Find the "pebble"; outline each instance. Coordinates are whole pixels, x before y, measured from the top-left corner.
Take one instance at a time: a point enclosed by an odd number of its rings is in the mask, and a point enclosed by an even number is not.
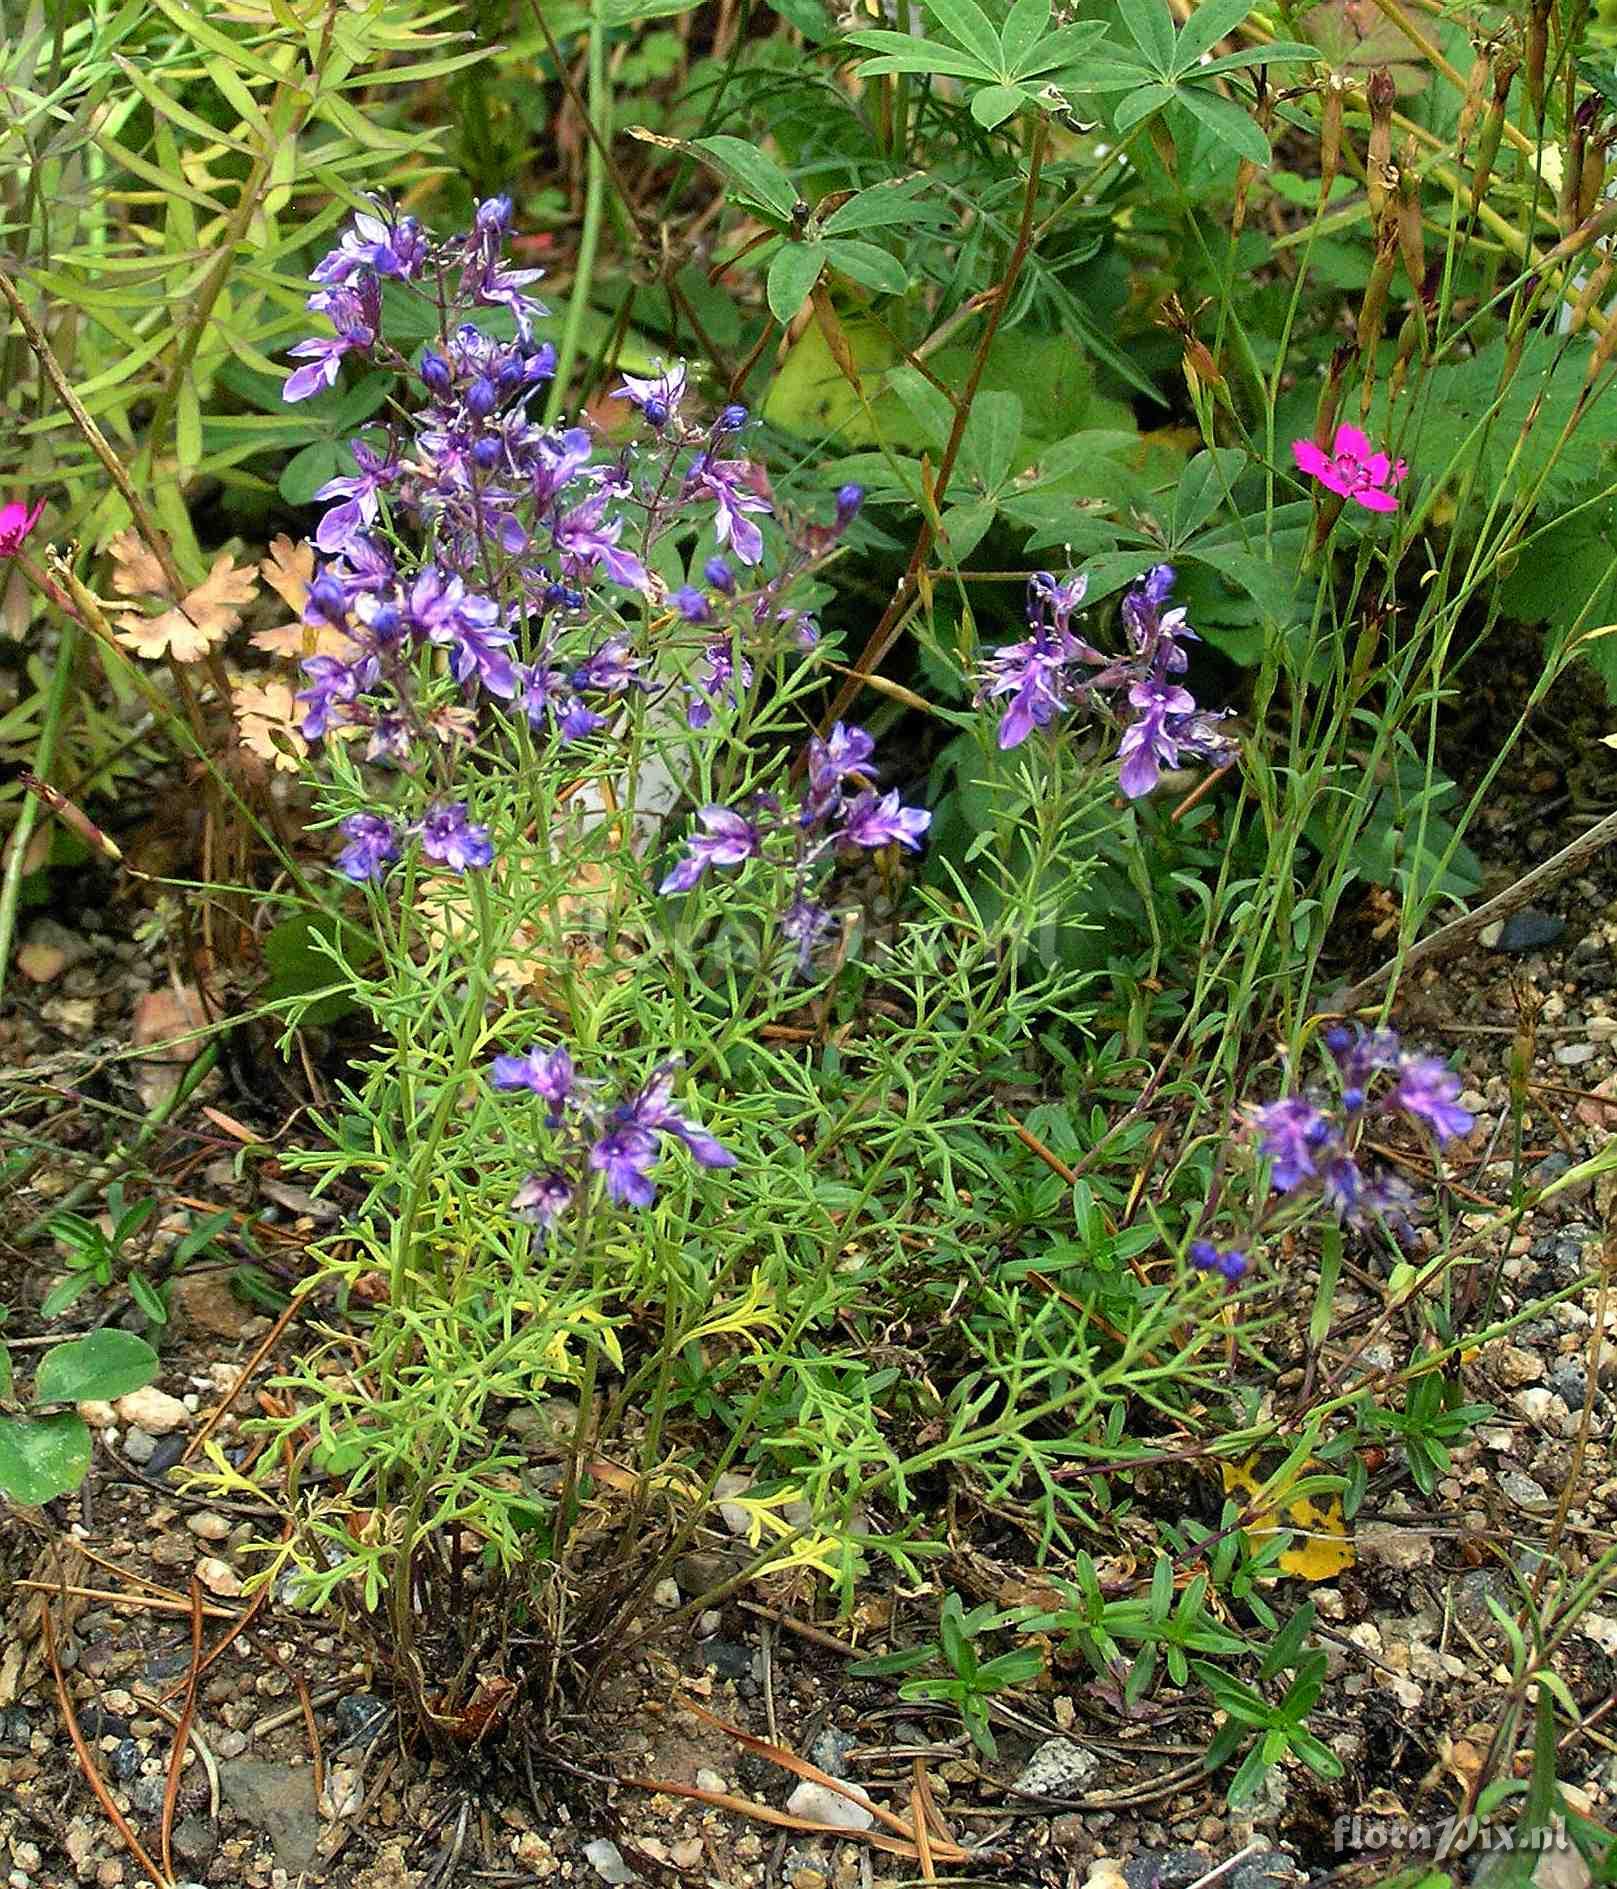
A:
[[[339,1737],[344,1747],[356,1744],[363,1745],[373,1742],[379,1733],[390,1709],[386,1700],[374,1694],[363,1692],[345,1696],[336,1703],[334,1716]]]
[[[247,1735],[239,1730],[225,1729],[214,1734],[212,1740],[215,1755],[219,1758],[229,1760],[240,1756],[246,1751],[249,1741]]]
[[[110,1402],[99,1400],[88,1400],[77,1404],[78,1415],[94,1430],[103,1430],[113,1427],[117,1420],[117,1412]]]
[[[1508,1500],[1517,1506],[1528,1509],[1548,1507],[1551,1498],[1538,1482],[1523,1472],[1515,1469],[1507,1469],[1501,1473],[1498,1479],[1499,1487]]]
[[[1536,1424],[1559,1426],[1559,1421],[1565,1414],[1565,1406],[1555,1392],[1542,1386],[1536,1386],[1519,1392],[1512,1396],[1511,1403],[1529,1421]]]
[[[609,1885],[626,1885],[639,1880],[634,1871],[629,1868],[616,1844],[606,1838],[597,1838],[583,1845],[583,1855],[597,1875]]]
[[[1080,1795],[1084,1786],[1099,1768],[1099,1759],[1084,1747],[1066,1738],[1052,1738],[1044,1741],[1034,1752],[1012,1787],[1015,1793],[1048,1798],[1068,1798]]]
[[[185,1526],[194,1534],[206,1541],[220,1541],[226,1539],[230,1533],[231,1525],[225,1517],[209,1511],[204,1511],[187,1516]]]
[[[1561,1398],[1572,1408],[1581,1411],[1587,1392],[1588,1381],[1586,1368],[1580,1361],[1567,1359],[1558,1361],[1551,1366],[1549,1373],[1550,1384]]]
[[[1554,1052],[1554,1059],[1557,1064],[1568,1067],[1578,1066],[1593,1059],[1598,1052],[1598,1044],[1588,1041],[1579,1041],[1561,1045]]]
[[[196,1553],[197,1544],[194,1538],[182,1531],[172,1530],[159,1535],[148,1549],[150,1559],[157,1565],[164,1568],[180,1568],[190,1566]]]
[[[35,984],[51,983],[66,970],[92,955],[92,946],[82,937],[51,918],[41,916],[32,923],[16,955],[16,967]]]
[[[682,1605],[682,1595],[678,1584],[673,1578],[666,1578],[657,1583],[651,1595],[653,1605],[664,1611],[675,1611]]]
[[[1278,1850],[1259,1851],[1238,1867],[1229,1878],[1229,1889],[1279,1889],[1305,1880],[1304,1874],[1292,1858]]]
[[[720,1631],[723,1621],[723,1612],[714,1608],[701,1613],[697,1618],[696,1634],[699,1639],[711,1638]]]
[[[849,1775],[847,1762],[848,1754],[857,1748],[858,1740],[852,1735],[833,1726],[822,1731],[810,1749],[810,1761],[830,1775],[842,1779]]]
[[[1497,1381],[1506,1388],[1517,1388],[1538,1382],[1544,1375],[1543,1362],[1538,1355],[1521,1347],[1507,1343],[1489,1348],[1486,1354],[1487,1361]]]
[[[130,1393],[116,1401],[116,1411],[121,1421],[137,1426],[153,1439],[162,1436],[188,1423],[191,1413],[183,1402],[154,1386],[148,1385]]]
[[[875,1818],[868,1806],[868,1795],[857,1785],[848,1786],[863,1802],[855,1802],[813,1780],[805,1780],[796,1787],[787,1800],[786,1808],[789,1813],[806,1821],[839,1829],[868,1830],[874,1825]]]
[[[1185,1889],[1215,1866],[1206,1851],[1186,1848],[1163,1852],[1147,1852],[1133,1858],[1125,1865],[1123,1873],[1129,1889]]]
[[[133,1784],[129,1794],[131,1807],[139,1816],[154,1816],[161,1812],[166,1790],[166,1777],[160,1773],[154,1776],[144,1776],[137,1779]]]
[[[129,1461],[138,1466],[144,1466],[149,1462],[157,1445],[157,1439],[138,1426],[129,1428],[123,1439],[123,1452]]]
[[[1355,1531],[1354,1542],[1360,1560],[1366,1563],[1378,1563],[1398,1571],[1407,1572],[1434,1562],[1436,1547],[1431,1536],[1421,1531],[1371,1523]]]
[[[228,1562],[218,1557],[208,1556],[197,1561],[195,1572],[198,1580],[211,1593],[220,1598],[237,1598],[244,1592],[241,1578]]]
[[[1505,952],[1521,953],[1546,947],[1558,941],[1566,932],[1566,923],[1564,919],[1528,906],[1510,915],[1501,926],[1493,947]]]

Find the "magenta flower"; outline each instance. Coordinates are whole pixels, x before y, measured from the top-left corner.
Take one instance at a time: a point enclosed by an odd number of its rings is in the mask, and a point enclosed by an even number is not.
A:
[[[1392,489],[1407,476],[1407,464],[1401,459],[1394,464],[1384,452],[1373,451],[1368,437],[1355,427],[1344,423],[1337,429],[1329,456],[1313,440],[1296,439],[1291,447],[1299,469],[1320,482],[1327,490],[1351,499],[1367,509],[1385,514],[1398,508]]]
[[[0,508],[0,556],[12,556],[17,553],[37,522],[43,510],[44,500],[39,500],[31,509],[19,502],[13,501]]]

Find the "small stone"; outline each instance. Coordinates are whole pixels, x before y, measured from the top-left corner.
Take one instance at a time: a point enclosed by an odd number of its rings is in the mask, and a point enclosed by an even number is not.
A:
[[[721,1679],[738,1680],[755,1677],[755,1654],[751,1648],[740,1643],[716,1637],[701,1643],[701,1658]]]
[[[361,1692],[345,1696],[336,1703],[334,1716],[342,1749],[357,1745],[367,1745],[376,1739],[391,1710],[386,1700],[374,1694]]]
[[[751,1530],[751,1518],[746,1507],[730,1498],[747,1493],[750,1489],[752,1479],[744,1474],[732,1471],[720,1476],[714,1486],[721,1521],[730,1534],[745,1538]]]
[[[847,1761],[848,1753],[857,1748],[858,1740],[850,1734],[835,1727],[827,1727],[816,1739],[809,1752],[810,1761],[823,1771],[840,1780],[849,1776]]]
[[[172,1830],[172,1845],[175,1856],[191,1867],[205,1869],[212,1860],[219,1846],[218,1834],[211,1820],[200,1816],[190,1816],[181,1819]]]
[[[629,1868],[616,1844],[606,1838],[597,1838],[583,1845],[583,1856],[602,1880],[612,1885],[626,1885],[639,1880],[634,1871]]]
[[[111,1754],[108,1767],[117,1782],[126,1783],[133,1781],[140,1773],[143,1755],[138,1744],[130,1737],[119,1741]]]
[[[578,1421],[578,1409],[576,1404],[564,1398],[554,1397],[515,1407],[505,1418],[505,1427],[520,1440],[537,1443],[558,1444],[570,1441],[576,1432]]]
[[[1560,1045],[1554,1052],[1554,1059],[1557,1064],[1566,1067],[1574,1067],[1592,1060],[1598,1052],[1598,1045],[1589,1041],[1577,1041]]]
[[[1435,1558],[1435,1545],[1431,1536],[1420,1531],[1381,1524],[1366,1524],[1355,1531],[1354,1542],[1360,1561],[1367,1563],[1378,1563],[1400,1572],[1409,1572],[1419,1567],[1432,1564]]]
[[[863,1802],[856,1802],[813,1780],[805,1780],[796,1787],[787,1800],[786,1808],[789,1813],[807,1822],[839,1829],[868,1830],[875,1824],[875,1818],[868,1806],[868,1794],[858,1785],[847,1786]]]
[[[169,1303],[172,1318],[208,1335],[235,1340],[241,1338],[245,1309],[230,1288],[230,1275],[224,1271],[181,1272],[170,1288]]]
[[[312,1768],[273,1760],[240,1759],[219,1765],[220,1785],[225,1800],[238,1815],[269,1836],[278,1866],[294,1877],[311,1867],[318,1846],[319,1830]]]
[[[142,1467],[149,1462],[157,1444],[157,1440],[143,1429],[137,1426],[129,1429],[123,1437],[123,1451],[129,1462]]]
[[[131,1807],[139,1816],[155,1816],[161,1812],[166,1792],[166,1777],[160,1773],[154,1776],[142,1776],[134,1781],[129,1794]]]
[[[1498,1483],[1501,1491],[1512,1504],[1525,1509],[1546,1508],[1550,1502],[1550,1497],[1538,1482],[1523,1472],[1515,1469],[1508,1469],[1499,1474]]]
[[[1566,921],[1552,914],[1529,907],[1512,914],[1505,920],[1496,946],[1503,952],[1522,953],[1546,947],[1560,940],[1566,929]]]
[[[1099,1759],[1086,1748],[1066,1738],[1051,1738],[1039,1745],[1011,1788],[1016,1795],[1057,1799],[1071,1798],[1081,1794],[1084,1786],[1099,1768]]]
[[[1536,1383],[1545,1375],[1543,1361],[1538,1355],[1519,1346],[1506,1343],[1489,1347],[1485,1355],[1494,1375],[1500,1384],[1512,1389]]]
[[[1124,1867],[1124,1875],[1130,1889],[1185,1889],[1215,1866],[1212,1859],[1206,1851],[1185,1848],[1162,1852],[1149,1852],[1132,1858]]]
[[[1103,1856],[1093,1860],[1085,1880],[1085,1889],[1129,1889],[1128,1877],[1122,1865],[1115,1859]]]
[[[1549,1372],[1550,1385],[1570,1408],[1581,1411],[1587,1393],[1588,1381],[1586,1368],[1580,1361],[1564,1358],[1552,1365]]]
[[[695,1551],[682,1556],[675,1564],[674,1577],[682,1593],[699,1599],[716,1590],[732,1578],[744,1564],[739,1557],[728,1553]]]
[[[1282,1889],[1306,1881],[1306,1875],[1291,1857],[1279,1851],[1266,1850],[1256,1853],[1233,1871],[1229,1879],[1229,1889]]]
[[[193,1534],[206,1541],[215,1542],[224,1540],[230,1535],[231,1525],[225,1517],[209,1511],[204,1511],[187,1516],[185,1525]]]
[[[160,1534],[149,1547],[148,1552],[153,1563],[164,1568],[184,1568],[193,1565],[198,1545],[194,1537],[181,1530],[171,1530]]]
[[[677,1841],[670,1845],[669,1858],[677,1868],[689,1870],[695,1868],[702,1858],[704,1851],[704,1839],[698,1836]]]
[[[18,1706],[0,1710],[0,1751],[27,1752],[30,1746],[32,1729],[28,1713]]]
[[[149,1384],[126,1395],[116,1401],[117,1414],[123,1422],[137,1426],[153,1438],[163,1436],[189,1422],[191,1414],[182,1401]]]
[[[209,1556],[198,1561],[195,1570],[197,1578],[208,1591],[220,1598],[237,1598],[243,1593],[243,1583],[236,1571],[228,1562],[218,1557]]]
[[[666,1578],[656,1584],[651,1597],[653,1605],[664,1611],[676,1611],[682,1605],[682,1595],[678,1584],[673,1578]]]
[[[48,917],[40,917],[32,923],[16,955],[17,968],[33,983],[45,984],[53,981],[68,969],[92,955],[92,948],[85,939]]]
[[[703,1612],[697,1617],[696,1634],[699,1639],[709,1639],[720,1631],[723,1623],[723,1612],[714,1608]]]
[[[710,1768],[703,1767],[696,1771],[694,1782],[697,1788],[712,1794],[728,1794],[729,1787],[723,1776]]]
[[[222,1759],[232,1759],[240,1756],[247,1750],[249,1739],[243,1732],[231,1728],[214,1733],[212,1742],[215,1755]]]
[[[78,1414],[88,1426],[98,1431],[113,1427],[117,1421],[117,1412],[110,1402],[99,1400],[88,1400],[77,1405]]]

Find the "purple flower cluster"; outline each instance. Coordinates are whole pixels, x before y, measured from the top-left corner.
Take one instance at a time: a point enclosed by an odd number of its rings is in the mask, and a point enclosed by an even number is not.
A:
[[[348,843],[338,858],[336,870],[357,883],[381,879],[389,865],[400,858],[403,833],[417,837],[423,854],[456,874],[489,866],[495,857],[489,827],[472,822],[465,802],[432,805],[420,820],[402,829],[382,815],[366,812],[351,815],[339,824]]]
[[[1238,1283],[1248,1270],[1248,1258],[1243,1249],[1233,1247],[1221,1249],[1206,1239],[1196,1239],[1189,1242],[1188,1253],[1191,1263],[1197,1270],[1217,1274],[1232,1286]]]
[[[809,891],[819,869],[835,858],[895,845],[916,852],[932,818],[928,811],[903,805],[896,789],[881,794],[875,783],[873,740],[865,730],[838,722],[827,739],[813,738],[808,748],[805,788],[796,815],[786,812],[772,795],[757,795],[746,814],[718,804],[702,807],[695,817],[703,830],[687,841],[685,852],[658,887],[665,896],[693,891],[711,868],[734,868],[769,851],[790,867],[792,892],[781,917],[784,933],[797,947],[800,967],[806,972],[816,943],[836,922]]]
[[[531,1093],[545,1104],[544,1128],[556,1139],[549,1166],[529,1174],[513,1198],[512,1209],[547,1234],[578,1201],[592,1175],[599,1175],[607,1199],[618,1206],[649,1207],[657,1191],[650,1174],[667,1141],[681,1142],[701,1166],[718,1169],[736,1166],[736,1155],[673,1104],[673,1086],[680,1067],[677,1058],[660,1064],[640,1089],[611,1107],[601,1099],[601,1084],[581,1078],[565,1045],[497,1056],[491,1068],[491,1086],[502,1093]]]
[[[1373,1115],[1402,1115],[1431,1133],[1440,1145],[1470,1133],[1473,1117],[1459,1104],[1460,1080],[1440,1059],[1404,1053],[1397,1032],[1335,1025],[1323,1037],[1336,1069],[1340,1094],[1332,1101],[1301,1093],[1252,1110],[1249,1119],[1258,1133],[1258,1153],[1270,1163],[1271,1187],[1288,1196],[1315,1192],[1344,1223],[1358,1228],[1379,1217],[1404,1238],[1410,1235],[1411,1190],[1395,1176],[1368,1174],[1352,1148],[1359,1123]]]
[[[1087,577],[1077,573],[1060,582],[1049,572],[1036,573],[1029,581],[1027,612],[1031,635],[986,657],[979,676],[978,702],[1007,700],[998,728],[998,746],[1009,750],[1080,704],[1104,710],[1123,724],[1119,746],[1121,791],[1132,800],[1153,791],[1164,768],[1176,768],[1187,758],[1222,759],[1234,745],[1216,727],[1223,713],[1203,710],[1177,677],[1189,666],[1184,642],[1196,640],[1182,607],[1166,608],[1176,576],[1171,566],[1164,564],[1152,568],[1123,599],[1120,614],[1130,654],[1109,659],[1073,631],[1071,621],[1087,594]]]
[[[384,205],[359,215],[315,269],[309,305],[335,332],[297,343],[283,398],[295,402],[336,384],[346,359],[393,371],[402,386],[392,421],[351,442],[355,470],[325,482],[314,544],[321,557],[303,611],[322,646],[304,660],[299,723],[305,740],[365,735],[364,761],[435,772],[440,795],[454,777],[448,753],[474,736],[490,707],[564,743],[615,731],[629,700],[681,696],[691,728],[707,727],[752,685],[752,656],[813,647],[818,631],[785,594],[844,534],[863,496],[854,486],[837,493],[834,523],[796,526],[774,576],[761,573],[765,543],[759,520],[774,510],[765,473],[733,446],[750,416],[732,404],[707,423],[691,417],[685,364],[626,376],[616,395],[637,411],[646,433],[632,444],[607,449],[586,425],[545,426],[529,409],[555,372],[555,349],[535,332],[545,311],[529,292],[540,272],[507,264],[513,206],[501,196],[481,203],[466,234],[441,241]],[[383,290],[415,296],[435,313],[437,334],[412,362],[386,336]],[[709,538],[687,582],[668,595],[650,553],[664,538],[696,532]],[[342,871],[372,878],[389,862],[384,843],[370,830],[351,835]]]

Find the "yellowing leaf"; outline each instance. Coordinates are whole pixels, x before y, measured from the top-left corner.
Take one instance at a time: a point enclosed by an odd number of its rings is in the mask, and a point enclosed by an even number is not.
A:
[[[1279,1555],[1276,1565],[1281,1572],[1314,1582],[1332,1579],[1354,1564],[1357,1556],[1347,1529],[1339,1496],[1333,1495],[1323,1500],[1307,1494],[1294,1502],[1286,1502],[1287,1490],[1308,1473],[1325,1469],[1315,1459],[1303,1464],[1283,1486],[1265,1491],[1264,1479],[1257,1473],[1257,1454],[1238,1464],[1222,1463],[1221,1468],[1225,1494],[1242,1494],[1257,1500],[1242,1532],[1250,1547],[1256,1550],[1283,1527],[1293,1532],[1293,1543]]]
[[[116,635],[119,642],[149,660],[171,655],[178,663],[196,662],[240,624],[239,606],[251,600],[257,593],[257,579],[251,570],[237,570],[229,553],[221,553],[203,583],[190,591],[184,600],[155,617],[133,619]]]

